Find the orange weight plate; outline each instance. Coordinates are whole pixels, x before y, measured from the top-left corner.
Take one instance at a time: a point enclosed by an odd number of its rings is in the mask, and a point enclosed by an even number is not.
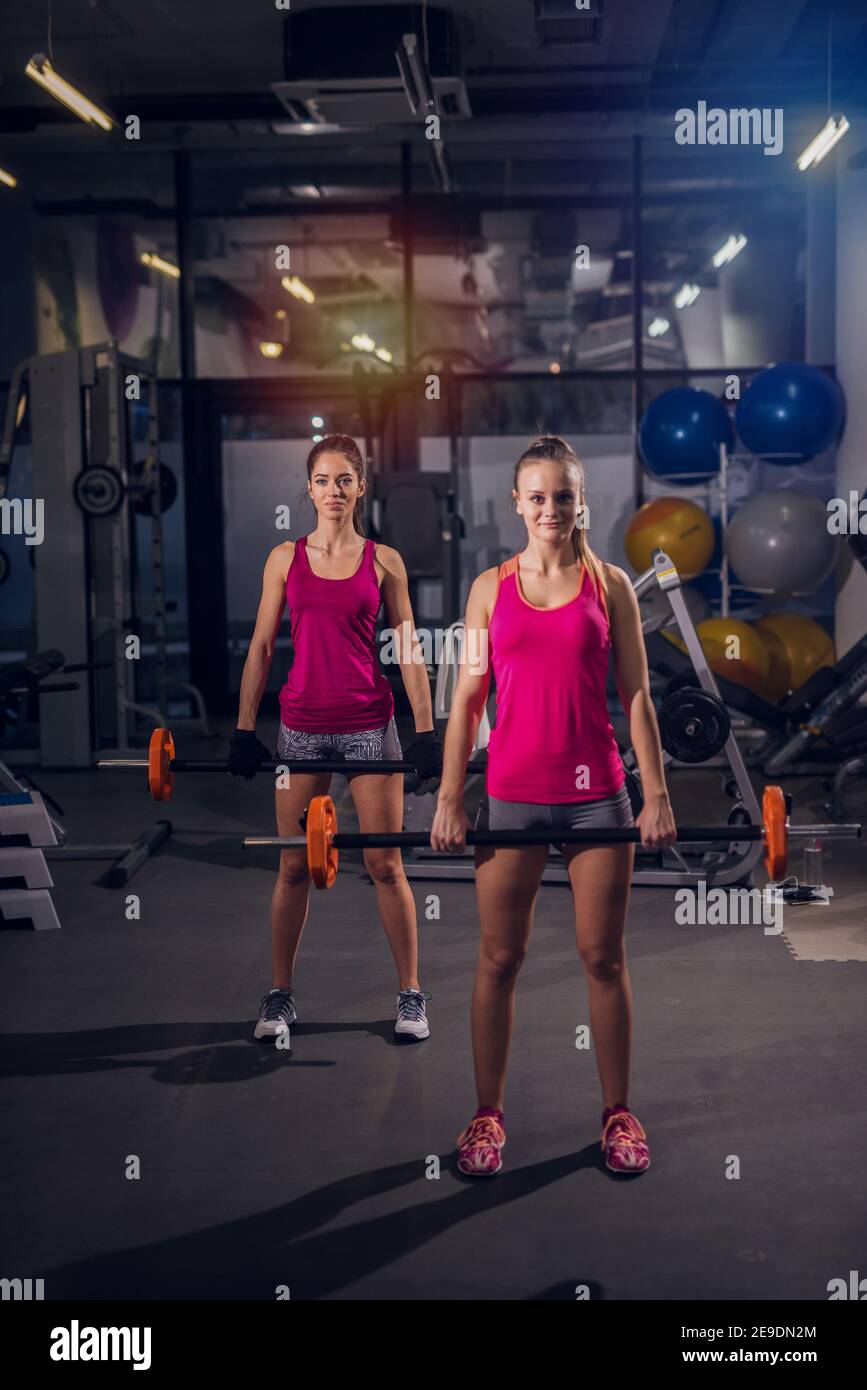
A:
[[[155,801],[168,801],[172,796],[174,781],[171,763],[175,756],[175,746],[170,730],[163,728],[155,728],[150,739],[148,767],[148,783],[151,796]]]
[[[786,877],[788,858],[787,812],[784,792],[780,786],[769,785],[765,787],[762,802],[762,816],[764,831],[764,864],[770,879],[778,881]]]
[[[308,870],[315,886],[320,890],[332,887],[338,871],[338,851],[333,844],[333,837],[337,830],[336,810],[332,798],[326,794],[312,798],[307,811],[306,827]]]

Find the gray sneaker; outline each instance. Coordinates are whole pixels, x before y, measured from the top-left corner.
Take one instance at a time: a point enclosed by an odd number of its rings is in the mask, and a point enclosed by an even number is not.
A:
[[[265,994],[261,1001],[258,1019],[254,1032],[254,1038],[258,1040],[276,1041],[278,1036],[289,1031],[297,1022],[294,993],[281,989],[272,989],[269,993]]]
[[[430,993],[414,989],[407,989],[399,993],[397,1001],[397,1018],[394,1031],[396,1037],[418,1040],[424,1040],[430,1036],[430,1029],[425,1010],[426,1002],[433,997]]]

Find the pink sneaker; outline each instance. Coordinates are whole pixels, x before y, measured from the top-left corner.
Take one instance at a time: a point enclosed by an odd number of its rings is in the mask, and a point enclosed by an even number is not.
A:
[[[650,1166],[650,1156],[645,1131],[635,1116],[624,1106],[614,1107],[603,1125],[601,1144],[606,1166],[609,1170],[619,1172],[643,1172]]]
[[[504,1128],[492,1114],[477,1114],[466,1129],[457,1137],[458,1153],[458,1168],[461,1173],[472,1176],[492,1176],[499,1172],[502,1166],[501,1152],[506,1140]]]

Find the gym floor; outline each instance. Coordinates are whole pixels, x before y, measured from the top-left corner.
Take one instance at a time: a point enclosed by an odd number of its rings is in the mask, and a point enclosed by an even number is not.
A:
[[[654,1163],[640,1178],[610,1176],[599,1161],[600,1100],[593,1053],[574,1048],[575,1029],[588,1018],[566,887],[542,887],[530,951],[522,973],[506,1103],[509,1137],[503,1174],[490,1183],[462,1179],[453,1168],[454,1139],[475,1109],[468,1014],[478,934],[472,883],[412,880],[419,911],[423,986],[432,992],[430,1041],[406,1047],[392,1041],[396,984],[372,889],[349,854],[330,893],[313,893],[296,985],[299,1018],[290,1053],[251,1040],[258,1001],[269,985],[268,913],[276,853],[243,851],[244,833],[274,833],[270,778],[244,784],[219,775],[181,776],[168,808],[151,804],[137,774],[45,773],[40,781],[61,801],[78,840],[133,838],[151,820],[168,815],[174,836],[128,885],[141,901],[141,920],[126,920],[126,893],[95,885],[103,866],[80,861],[52,865],[61,932],[1,931],[5,1142],[2,1159],[4,1267],[45,1278],[45,1298],[268,1299],[283,1285],[294,1299],[573,1299],[577,1284],[605,1299],[825,1299],[828,1281],[862,1265],[867,1203],[862,1169],[867,958],[863,845],[842,841],[825,846],[826,876],[836,891],[829,907],[787,908],[785,936],[768,936],[758,927],[676,927],[670,888],[634,888],[627,937],[636,1009],[631,1103],[648,1130]],[[704,822],[727,813],[716,771],[690,769],[670,778],[677,818]],[[790,778],[797,822],[824,819],[819,781]],[[342,778],[332,783],[345,829],[354,823]],[[186,740],[184,754],[215,757],[224,746]],[[424,898],[440,895],[441,919],[425,920]],[[133,1155],[141,1162],[138,1181],[126,1177]],[[733,1155],[740,1160],[740,1179],[726,1177]],[[864,806],[852,801],[848,819],[863,819]]]

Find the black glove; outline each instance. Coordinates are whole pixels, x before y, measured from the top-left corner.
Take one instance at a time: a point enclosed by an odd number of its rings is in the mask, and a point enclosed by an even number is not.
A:
[[[442,741],[436,729],[415,735],[404,754],[404,760],[413,765],[420,779],[424,781],[440,777],[442,773],[443,749]]]
[[[264,760],[272,760],[272,754],[257,737],[254,731],[235,728],[231,738],[227,768],[231,775],[243,777],[249,781]]]

